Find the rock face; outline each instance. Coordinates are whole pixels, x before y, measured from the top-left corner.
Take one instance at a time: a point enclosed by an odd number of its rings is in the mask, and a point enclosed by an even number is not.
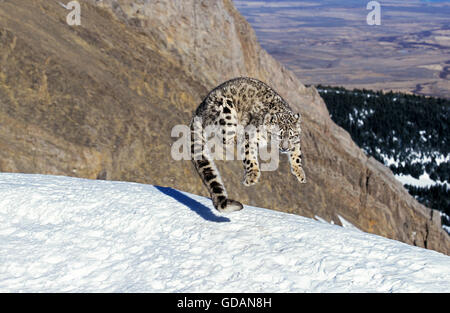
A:
[[[189,161],[173,161],[170,152],[175,139],[170,136],[174,125],[188,123],[193,111],[210,90],[223,81],[238,76],[255,77],[269,84],[281,94],[295,110],[303,114],[303,135],[304,167],[309,183],[300,185],[290,173],[286,158],[281,156],[279,169],[274,172],[263,172],[260,183],[251,187],[241,186],[243,171],[240,161],[219,162],[219,167],[230,196],[244,203],[312,217],[316,215],[339,224],[338,214],[362,230],[423,247],[450,254],[450,238],[440,227],[439,214],[417,203],[394,178],[389,169],[363,153],[353,142],[346,132],[331,121],[324,103],[315,89],[303,86],[295,75],[276,61],[261,48],[251,27],[234,7],[231,0],[191,0],[159,1],[125,0],[81,1],[81,26],[69,26],[66,22],[67,11],[55,1],[39,0],[5,0],[0,3],[0,171],[70,175],[79,177],[134,181],[168,186],[207,196],[206,191]]]

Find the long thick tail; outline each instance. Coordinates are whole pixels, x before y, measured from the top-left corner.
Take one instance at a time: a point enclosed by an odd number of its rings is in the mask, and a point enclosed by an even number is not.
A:
[[[243,206],[240,202],[229,199],[220,175],[217,169],[206,144],[206,141],[203,134],[203,125],[199,119],[194,118],[192,121],[190,126],[191,130],[191,159],[199,175],[210,194],[214,207],[221,212],[229,212],[241,210]]]

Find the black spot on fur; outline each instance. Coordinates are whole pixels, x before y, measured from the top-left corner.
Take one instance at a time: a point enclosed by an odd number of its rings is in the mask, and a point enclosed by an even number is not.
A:
[[[224,107],[223,109],[223,113],[227,114],[231,113],[231,111],[228,107]]]
[[[223,189],[220,187],[215,187],[213,188],[212,189],[213,193],[219,194],[223,192]]]
[[[206,167],[203,169],[203,173],[204,177],[211,175],[214,175],[213,172],[212,168],[208,167]]]
[[[225,125],[226,123],[224,119],[220,119],[219,121],[220,125]]]
[[[201,168],[210,164],[209,161],[205,160],[201,160],[197,161],[197,164],[199,168]]]
[[[213,188],[220,188],[221,186],[218,182],[214,181],[212,183],[211,181],[210,187]]]
[[[212,174],[207,174],[209,175],[205,175],[205,180],[208,182],[213,179],[216,178],[216,175]]]

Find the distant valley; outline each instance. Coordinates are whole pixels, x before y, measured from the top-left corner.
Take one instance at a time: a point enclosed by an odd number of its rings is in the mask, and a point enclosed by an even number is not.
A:
[[[388,90],[450,98],[450,2],[406,1],[395,0],[381,1],[381,25],[369,26],[366,21],[368,12],[366,0],[352,0],[341,2],[328,0],[320,1],[312,0],[306,1],[236,0],[233,2],[254,28],[261,44],[267,51],[293,71],[306,84],[321,84],[378,90]]]

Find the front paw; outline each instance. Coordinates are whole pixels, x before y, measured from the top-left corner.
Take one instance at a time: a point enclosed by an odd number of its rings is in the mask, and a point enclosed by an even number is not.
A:
[[[304,171],[302,167],[298,167],[293,169],[292,168],[292,172],[297,178],[300,183],[306,183],[306,177]]]
[[[245,173],[243,184],[246,186],[250,186],[256,184],[259,180],[260,176],[260,172],[258,171],[251,171]]]

